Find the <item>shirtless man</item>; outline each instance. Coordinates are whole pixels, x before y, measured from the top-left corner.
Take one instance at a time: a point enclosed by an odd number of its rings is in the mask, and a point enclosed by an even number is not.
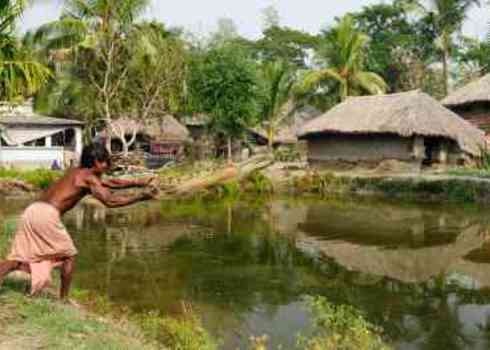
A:
[[[91,194],[109,208],[126,206],[137,202],[156,198],[159,190],[149,185],[154,178],[148,178],[137,180],[127,180],[119,179],[103,180],[102,175],[110,168],[110,155],[102,144],[90,144],[83,149],[80,167],[68,171],[63,177],[44,192],[39,199],[28,207],[20,218],[10,253],[6,261],[0,262],[0,285],[6,275],[14,270],[22,270],[31,274],[31,295],[35,295],[41,290],[49,285],[51,272],[54,267],[59,267],[61,271],[61,280],[60,299],[66,299],[69,293],[77,250],[60,219],[63,214],[71,209],[85,196]],[[141,193],[131,196],[113,194],[109,189],[122,189],[131,187],[147,187]]]

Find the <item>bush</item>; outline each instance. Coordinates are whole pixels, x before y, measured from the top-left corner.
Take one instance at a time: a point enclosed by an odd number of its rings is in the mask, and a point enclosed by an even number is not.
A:
[[[10,218],[12,219],[8,219],[3,222],[2,228],[0,236],[0,260],[4,258],[8,252],[8,247],[9,249],[10,242],[14,235],[16,226],[16,222],[14,218]]]
[[[169,349],[178,350],[213,350],[217,349],[217,345],[202,326],[200,320],[194,314],[186,314],[184,318],[178,319],[160,316],[157,312],[151,312],[146,314],[138,316],[137,322],[141,327],[145,335],[158,341]]]
[[[304,337],[299,337],[298,344],[302,349],[309,350],[381,350],[390,348],[381,338],[381,329],[366,321],[362,314],[351,306],[330,304],[324,297],[308,297],[306,300],[313,317],[314,336],[308,339]]]

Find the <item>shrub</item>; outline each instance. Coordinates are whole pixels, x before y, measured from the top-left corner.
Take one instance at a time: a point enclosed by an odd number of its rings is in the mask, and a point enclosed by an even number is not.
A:
[[[324,297],[308,297],[306,300],[313,317],[314,336],[308,339],[304,337],[300,336],[298,340],[298,344],[302,349],[309,350],[376,350],[391,349],[388,345],[384,343],[381,337],[381,329],[366,321],[362,314],[351,306],[330,304]]]

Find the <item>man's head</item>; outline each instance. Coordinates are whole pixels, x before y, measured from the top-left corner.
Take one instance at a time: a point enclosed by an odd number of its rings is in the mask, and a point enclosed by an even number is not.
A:
[[[94,173],[100,175],[109,169],[111,164],[110,155],[106,148],[103,144],[99,143],[91,143],[83,148],[81,158],[80,167],[82,168],[93,169]]]

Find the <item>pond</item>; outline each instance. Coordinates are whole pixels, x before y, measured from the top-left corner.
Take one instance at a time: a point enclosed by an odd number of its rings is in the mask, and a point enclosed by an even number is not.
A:
[[[141,312],[158,309],[165,313],[179,314],[185,305],[201,317],[206,328],[222,340],[222,349],[244,349],[250,336],[268,334],[273,350],[280,345],[285,349],[294,348],[297,333],[308,333],[309,315],[303,298],[309,295],[324,295],[332,302],[353,305],[364,313],[368,320],[382,327],[396,349],[488,349],[490,345],[490,225],[486,209],[436,204],[413,205],[369,200],[341,201],[312,199],[277,198],[268,200],[209,203],[169,203],[140,205],[126,210],[117,210],[80,206],[67,215],[65,222],[72,233],[80,252],[75,280],[78,287],[96,291],[109,297],[111,301]],[[6,216],[21,209],[15,206],[0,213]]]

